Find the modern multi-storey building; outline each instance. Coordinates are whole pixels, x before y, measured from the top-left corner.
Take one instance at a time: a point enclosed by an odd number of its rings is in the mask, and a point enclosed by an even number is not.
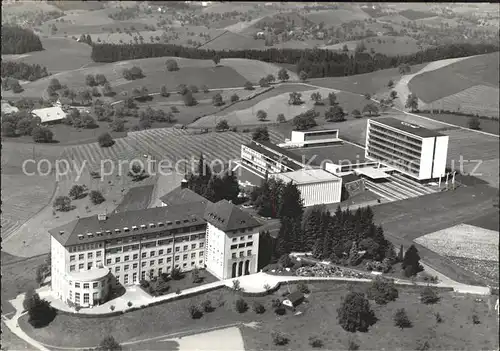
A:
[[[342,143],[342,141],[339,137],[339,129],[331,129],[329,130],[318,130],[296,131],[292,131],[290,140],[286,139],[284,143],[278,145],[278,146],[286,148],[314,147],[323,146],[328,146]]]
[[[257,271],[259,223],[251,216],[225,200],[208,207],[195,202],[191,203],[104,215],[98,215],[78,219],[60,227],[51,230],[52,290],[63,301],[83,307],[95,305],[107,300],[107,294],[113,286],[121,285],[125,286],[135,284],[142,280],[148,280],[163,273],[168,273],[175,267],[187,271],[197,267],[206,268],[219,279],[254,273]],[[230,269],[238,264],[246,269]]]
[[[449,137],[434,131],[390,117],[384,117],[382,118],[372,119],[368,120],[367,124],[365,157],[379,162],[417,180],[426,180],[439,178],[445,174]]]
[[[266,172],[271,173],[277,173],[301,170],[304,166],[301,157],[270,142],[260,141],[252,141],[251,143],[241,146],[241,160],[242,164],[250,167],[255,171],[265,176]]]

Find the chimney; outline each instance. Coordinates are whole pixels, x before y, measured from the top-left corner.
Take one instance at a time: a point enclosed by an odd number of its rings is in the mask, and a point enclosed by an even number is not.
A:
[[[181,182],[181,189],[184,189],[188,187],[188,181],[184,178]]]

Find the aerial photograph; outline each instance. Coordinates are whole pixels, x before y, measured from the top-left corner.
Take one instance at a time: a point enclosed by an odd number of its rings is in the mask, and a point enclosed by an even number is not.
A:
[[[1,351],[266,351],[357,350],[410,351],[499,350],[500,6],[497,2],[314,2],[3,0],[1,6]]]

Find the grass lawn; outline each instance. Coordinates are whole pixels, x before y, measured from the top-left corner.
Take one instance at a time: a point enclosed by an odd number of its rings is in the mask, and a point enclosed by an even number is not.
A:
[[[1,330],[2,330],[0,342],[5,350],[32,350],[33,346],[21,339],[16,335],[12,332],[10,330],[5,324],[3,320],[1,322]]]
[[[452,95],[476,85],[485,85],[498,88],[499,76],[499,66],[498,68],[499,52],[476,56],[448,65],[437,70],[421,73],[409,81],[409,89],[417,95],[423,102],[430,102]]]
[[[468,221],[468,222],[465,223],[468,224],[495,231],[499,231],[500,225],[499,217],[499,213],[497,208],[492,208],[492,209],[483,213],[478,217]]]
[[[439,114],[437,113],[432,114],[419,112],[418,114],[435,120],[460,126],[464,127],[469,128],[468,123],[471,117],[454,114],[444,113]],[[484,119],[480,119],[480,130],[486,132],[493,134],[500,135],[500,123],[498,120]]]
[[[118,206],[114,212],[122,212],[139,210],[148,208],[149,203],[154,189],[154,185],[148,185],[144,186],[136,187],[130,189],[125,195],[123,200]]]
[[[178,288],[181,291],[197,286],[212,283],[220,280],[204,269],[199,269],[200,277],[204,278],[198,283],[193,283],[191,271],[187,272],[181,272],[181,278],[177,280],[171,279],[169,276],[168,281],[169,288],[167,292],[168,293],[176,292]]]
[[[323,22],[325,26],[333,25],[337,25],[340,23],[350,22],[356,20],[362,21],[367,18],[370,18],[370,16],[360,9],[354,10],[337,9],[333,11],[329,10],[313,11],[305,16],[307,19],[317,24]]]
[[[358,44],[358,43],[363,42],[366,48],[366,53],[371,53],[371,49],[378,53],[390,56],[415,54],[420,51],[415,39],[405,36],[401,37],[389,36],[382,36],[378,37],[370,38],[364,40],[350,41],[322,47],[325,49],[332,50],[342,50],[345,44],[352,53]]]
[[[234,293],[222,290],[204,294],[191,299],[180,300],[114,317],[91,319],[60,315],[46,328],[34,329],[28,324],[24,316],[20,321],[20,327],[37,340],[54,346],[77,347],[88,347],[98,344],[105,335],[112,334],[119,342],[137,341],[129,347],[136,349],[154,349],[162,335],[183,331],[192,331],[233,323],[256,321],[260,322],[256,329],[243,328],[242,332],[247,350],[266,350],[278,348],[272,344],[271,334],[272,330],[281,330],[290,336],[290,344],[285,348],[301,350],[309,349],[308,340],[309,336],[317,335],[323,340],[325,349],[344,349],[350,334],[346,332],[338,325],[336,311],[343,297],[349,289],[346,283],[318,283],[309,285],[311,293],[307,301],[297,308],[303,314],[295,316],[289,310],[285,316],[277,317],[271,309],[271,299],[281,298],[286,287],[270,296],[251,298],[244,297],[250,308],[246,313],[239,314],[234,309],[234,301],[238,298]],[[445,349],[457,349],[461,347],[468,349],[495,349],[498,345],[496,313],[491,302],[476,303],[473,296],[458,296],[451,293],[440,292],[441,301],[437,304],[428,306],[419,303],[419,295],[413,287],[399,288],[399,298],[385,306],[371,305],[379,321],[366,333],[356,333],[355,337],[361,348],[380,349],[415,349],[417,341],[429,339],[432,348]],[[211,300],[215,311],[203,315],[201,319],[192,320],[187,310],[189,305],[200,303],[207,299]],[[402,307],[406,309],[413,324],[412,328],[403,331],[394,326],[392,318],[395,310]],[[250,309],[254,301],[258,301],[266,307],[264,314],[258,315]],[[482,324],[472,325],[471,316],[476,313]],[[434,313],[439,312],[444,321],[436,325]],[[140,342],[149,337],[158,337],[157,340]],[[353,289],[367,289],[365,285]]]

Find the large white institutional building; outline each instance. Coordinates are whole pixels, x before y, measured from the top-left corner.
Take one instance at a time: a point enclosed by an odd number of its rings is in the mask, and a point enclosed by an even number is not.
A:
[[[119,285],[127,286],[170,272],[174,266],[186,272],[196,267],[204,268],[219,279],[230,278],[257,272],[259,233],[260,223],[250,215],[227,201],[223,200],[217,203],[188,202],[162,207],[81,218],[51,230],[52,289],[59,298],[69,304],[86,307],[105,302],[112,287]],[[188,188],[182,192],[192,192]]]

